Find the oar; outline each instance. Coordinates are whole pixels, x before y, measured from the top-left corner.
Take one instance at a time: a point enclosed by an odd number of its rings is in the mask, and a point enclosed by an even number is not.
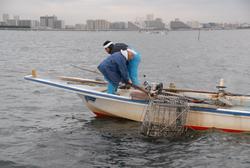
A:
[[[203,99],[199,99],[194,97],[186,96],[176,93],[164,91],[164,93],[174,96],[181,97],[190,101],[194,103],[202,103],[206,101]]]
[[[217,94],[217,92],[209,91],[195,90],[189,89],[185,89],[171,88],[164,88],[163,90],[170,92],[186,92],[201,93],[216,94]]]
[[[181,97],[191,102],[196,103],[208,103],[205,101],[209,101],[209,99],[205,100],[207,99],[198,99],[194,97],[186,96],[176,93],[164,91],[164,93],[174,96]],[[132,84],[132,87],[141,91],[149,96],[150,98],[154,96],[149,92],[143,88],[137,85]],[[226,99],[222,97],[218,97],[217,100],[222,103],[228,106],[233,106],[233,104],[229,101]]]
[[[205,101],[203,100],[201,100],[196,98],[190,97],[175,93],[171,92],[168,92],[164,91],[164,93],[166,93],[170,95],[184,98],[192,102],[200,103]],[[151,98],[152,97],[154,97],[154,94],[153,94],[141,87],[137,85],[132,84],[132,87],[141,91],[146,94]]]
[[[211,94],[218,95],[218,92],[208,91],[197,90],[187,89],[168,88],[166,88],[162,90],[172,93],[170,92],[187,92],[200,93]],[[219,96],[215,99],[217,99],[217,101],[228,106],[233,106],[233,103],[229,100],[228,100],[223,96]],[[225,92],[225,96],[241,96],[250,97],[250,95],[243,94],[239,94],[235,93]],[[209,99],[201,99],[193,98],[194,100],[195,103],[195,101],[200,102],[205,102],[211,100]],[[186,96],[184,97],[188,97],[189,96]],[[191,98],[193,97],[189,97],[190,98]]]
[[[226,92],[224,93],[228,96],[243,96],[250,97],[250,95],[243,94],[239,94],[235,93]]]
[[[108,83],[104,81],[100,81],[89,79],[87,79],[76,77],[60,76],[58,77],[62,80],[63,80],[75,82],[86,83],[88,83],[101,84],[105,85]]]
[[[190,97],[175,93],[171,92],[167,92],[165,91],[163,92],[173,96],[176,96],[184,98],[192,102],[197,102],[201,103],[199,102],[204,102],[204,100],[201,100],[196,98]],[[146,94],[150,97],[153,97],[154,95],[148,91],[141,87],[137,85],[132,84],[132,87],[136,89],[141,91]]]
[[[71,66],[85,71],[91,72],[96,74],[101,75],[101,73],[95,70],[91,70],[87,68],[83,68],[73,64],[70,64]]]

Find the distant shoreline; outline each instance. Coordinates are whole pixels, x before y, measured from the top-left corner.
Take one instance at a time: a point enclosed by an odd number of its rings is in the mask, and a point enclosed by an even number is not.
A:
[[[106,30],[90,30],[74,29],[36,29],[24,27],[11,27],[13,28],[7,27],[1,27],[0,25],[0,30],[5,30],[26,31],[76,31],[93,32],[101,32],[118,31],[130,31],[145,32],[159,32],[176,31],[195,31],[199,30],[204,31],[223,30],[239,30],[250,29],[250,27],[241,28],[229,29],[208,29],[204,28],[200,29],[186,29],[170,30],[130,30],[126,29],[118,30],[117,29],[113,30],[114,29]]]

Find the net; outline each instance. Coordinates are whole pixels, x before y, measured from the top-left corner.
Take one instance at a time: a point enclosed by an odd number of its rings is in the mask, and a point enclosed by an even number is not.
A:
[[[189,110],[188,101],[183,97],[176,96],[164,94],[162,93],[155,98],[151,100],[150,101],[146,109],[143,122],[142,125],[141,132],[145,135],[152,137],[177,137],[183,135],[186,131],[187,130],[185,126],[186,124],[187,113]]]

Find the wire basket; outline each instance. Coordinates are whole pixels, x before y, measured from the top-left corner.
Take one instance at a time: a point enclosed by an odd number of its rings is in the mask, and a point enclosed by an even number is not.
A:
[[[172,138],[180,136],[184,134],[187,130],[185,126],[186,124],[187,113],[189,110],[188,101],[183,97],[176,96],[164,94],[160,94],[155,98],[151,100],[150,101],[146,109],[141,129],[141,133],[148,136],[153,137],[172,137]]]

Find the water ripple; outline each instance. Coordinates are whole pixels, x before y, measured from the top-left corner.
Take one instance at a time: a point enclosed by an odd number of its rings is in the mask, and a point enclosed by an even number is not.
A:
[[[140,127],[139,123],[123,120],[106,118],[106,119],[95,118],[93,114],[87,109],[76,95],[26,81],[22,78],[31,72],[31,69],[37,69],[39,75],[50,75],[55,77],[61,75],[76,76],[95,79],[96,75],[72,68],[71,64],[96,68],[100,61],[107,56],[101,45],[107,39],[115,41],[128,43],[142,53],[142,61],[139,72],[141,80],[160,81],[166,86],[172,81],[179,87],[184,87],[209,90],[214,90],[220,78],[224,78],[229,91],[240,93],[250,93],[249,87],[250,83],[249,76],[250,31],[202,31],[200,41],[197,40],[197,31],[186,31],[171,32],[166,36],[156,36],[134,32],[73,32],[29,31],[6,31],[0,30],[0,61],[1,71],[0,90],[1,94],[0,101],[0,168],[28,168],[69,167],[73,168],[86,167],[180,167],[186,168],[201,167],[249,167],[250,143],[250,136],[246,134],[231,134],[212,131],[199,133],[195,132],[190,132],[189,136],[177,140],[155,139],[144,137],[139,133]]]

